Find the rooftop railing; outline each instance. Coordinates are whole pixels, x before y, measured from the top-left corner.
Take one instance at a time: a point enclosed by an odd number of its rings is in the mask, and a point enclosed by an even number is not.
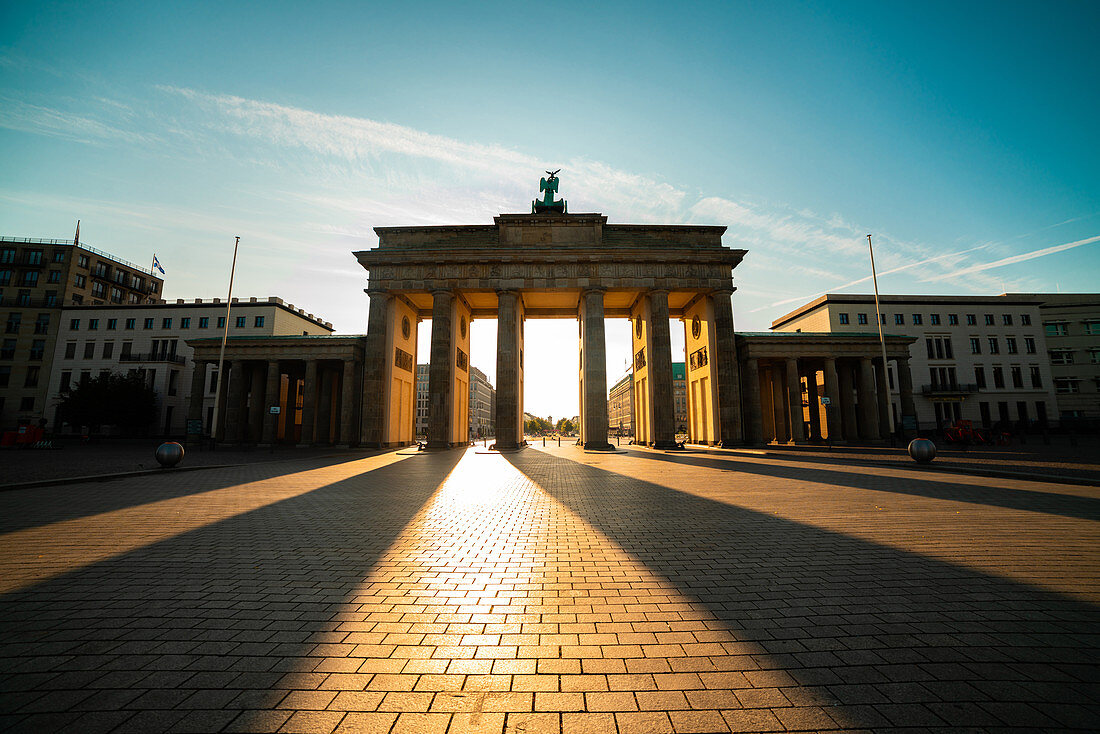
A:
[[[19,237],[0,236],[0,244],[30,244],[53,245],[75,245],[83,249],[113,261],[151,276],[156,277],[151,270],[125,260],[110,253],[105,252],[82,242],[75,242],[71,239],[54,239]]]

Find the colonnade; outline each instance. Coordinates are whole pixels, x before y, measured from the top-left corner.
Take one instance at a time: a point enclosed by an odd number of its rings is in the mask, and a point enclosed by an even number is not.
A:
[[[825,440],[852,442],[874,442],[889,438],[901,416],[915,416],[912,380],[907,357],[893,357],[898,383],[891,392],[899,401],[892,407],[887,401],[887,377],[881,359],[864,355],[852,357],[820,357],[748,358],[745,363],[745,386],[749,443],[801,443]]]
[[[354,360],[312,359],[234,359],[225,361],[221,382],[221,399],[219,407],[217,439],[227,444],[255,444],[269,446],[276,443],[348,446],[358,441],[357,409],[359,405],[358,366]],[[208,369],[215,361],[195,360],[188,419],[206,422],[204,407]]]

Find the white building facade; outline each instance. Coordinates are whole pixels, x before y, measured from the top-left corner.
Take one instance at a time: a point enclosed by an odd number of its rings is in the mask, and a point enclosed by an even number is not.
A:
[[[47,396],[49,416],[58,431],[64,433],[80,432],[82,427],[63,424],[57,420],[60,394],[63,389],[105,372],[134,372],[142,375],[157,394],[157,416],[150,429],[154,435],[181,436],[185,433],[193,368],[192,349],[186,343],[187,339],[220,336],[225,330],[226,303],[220,299],[184,301],[180,300],[155,304],[70,306],[63,309]],[[276,297],[233,300],[229,316],[229,336],[327,335],[333,331],[332,325]],[[217,380],[217,369],[210,371],[204,393],[204,431],[209,429]]]
[[[910,365],[919,430],[942,428],[964,418],[981,427],[1003,426],[1057,425],[1058,411],[1040,307],[1041,296],[922,296],[888,295],[880,297],[884,334],[918,337],[911,349]],[[788,332],[877,333],[873,295],[827,294],[773,321],[772,330]],[[894,365],[890,365],[889,376],[895,425],[901,414]]]

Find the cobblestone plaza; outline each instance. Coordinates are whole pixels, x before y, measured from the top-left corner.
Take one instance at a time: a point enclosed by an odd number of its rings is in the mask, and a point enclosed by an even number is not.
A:
[[[16,731],[623,732],[941,728],[1089,729],[1098,721],[1096,660],[1099,491],[1094,487],[795,460],[743,454],[668,454],[645,449],[597,455],[569,445],[507,453],[406,451],[261,464],[0,493],[3,640],[1,728]]]

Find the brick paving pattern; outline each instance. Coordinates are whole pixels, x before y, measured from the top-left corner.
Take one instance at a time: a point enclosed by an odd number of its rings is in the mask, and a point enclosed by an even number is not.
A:
[[[40,489],[0,493],[0,730],[43,732],[658,732],[993,729],[1095,729],[1100,717],[1097,659],[1100,490],[1091,487],[923,473],[912,468],[862,467],[763,457],[631,452],[598,456],[565,446],[500,455],[474,450],[266,464]]]

